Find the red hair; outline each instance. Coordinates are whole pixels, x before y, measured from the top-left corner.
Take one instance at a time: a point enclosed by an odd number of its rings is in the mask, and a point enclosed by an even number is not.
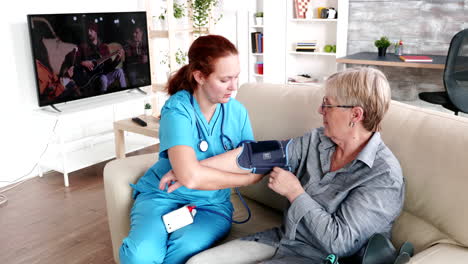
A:
[[[229,40],[222,36],[218,35],[209,35],[205,36],[202,36],[196,39],[192,44],[188,52],[189,63],[181,68],[173,75],[169,79],[167,89],[170,96],[181,90],[186,90],[193,94],[198,85],[193,75],[194,71],[199,71],[206,77],[210,75],[214,70],[214,64],[217,59],[231,55],[237,55],[238,52],[235,46]]]

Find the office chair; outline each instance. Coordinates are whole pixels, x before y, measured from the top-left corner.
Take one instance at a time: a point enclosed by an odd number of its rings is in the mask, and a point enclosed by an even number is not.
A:
[[[438,104],[449,110],[454,111],[456,116],[460,112],[468,113],[468,28],[459,32],[452,38],[447,56],[443,78],[444,84],[446,91],[442,92],[425,92],[419,93],[419,98],[424,101],[434,104]]]

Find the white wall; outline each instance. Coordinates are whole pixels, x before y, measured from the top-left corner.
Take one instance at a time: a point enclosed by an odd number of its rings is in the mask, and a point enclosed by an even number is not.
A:
[[[33,63],[26,17],[26,14],[56,13],[117,11],[128,11],[141,10],[143,5],[136,1],[117,0],[109,1],[82,0],[78,2],[52,0],[30,1],[14,1],[2,4],[5,8],[0,19],[0,33],[2,37],[0,48],[2,52],[1,75],[2,91],[0,107],[1,118],[3,125],[0,133],[1,163],[0,186],[5,185],[5,181],[11,181],[27,174],[35,163],[46,146],[49,135],[56,120],[49,118],[42,118],[33,111],[37,109],[36,88],[33,69]],[[30,176],[35,176],[33,172]]]
[[[11,1],[7,4],[3,3],[3,14],[0,18],[0,35],[2,39],[0,43],[0,49],[2,56],[0,67],[1,92],[0,99],[0,111],[2,127],[0,131],[0,158],[1,162],[0,187],[22,176],[31,177],[36,176],[37,172],[28,173],[37,161],[40,155],[45,148],[55,123],[55,118],[47,117],[37,114],[36,84],[34,78],[33,65],[26,14],[57,13],[91,12],[133,11],[144,10],[144,0],[138,0],[83,0],[77,1],[43,0],[39,1],[27,0],[25,1]],[[243,6],[236,1],[236,5],[231,4],[229,0],[220,5],[227,10],[223,19],[217,27],[217,33],[225,35],[233,42],[237,42],[235,16],[237,9]],[[82,127],[83,132],[90,128]]]

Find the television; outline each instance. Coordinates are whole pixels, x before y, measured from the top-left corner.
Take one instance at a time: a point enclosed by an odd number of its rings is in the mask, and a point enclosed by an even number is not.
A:
[[[97,96],[150,85],[151,83],[146,12],[139,11],[137,12],[90,13],[56,14],[32,14],[27,16],[34,65],[38,102],[40,107],[86,98]]]

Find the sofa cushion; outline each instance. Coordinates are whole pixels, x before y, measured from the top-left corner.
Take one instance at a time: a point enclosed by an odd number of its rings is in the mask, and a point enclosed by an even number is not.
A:
[[[247,223],[241,224],[233,224],[229,236],[222,242],[226,242],[228,241],[246,236],[257,232],[269,229],[275,227],[280,226],[282,222],[282,214],[279,212],[248,198],[243,197],[249,207],[251,211],[251,219]],[[231,196],[231,200],[233,204],[235,211],[234,209],[233,219],[238,221],[246,219],[248,214],[244,206],[235,192]]]
[[[465,264],[467,263],[468,255],[468,250],[455,245],[443,244],[439,244],[425,250],[416,255],[412,258],[410,263],[413,264]]]
[[[394,101],[383,122],[382,137],[387,145],[399,160],[407,183],[404,212],[395,224],[393,231],[394,242],[399,246],[405,239],[414,243],[417,252],[438,243],[446,242],[463,246],[468,246],[468,211],[465,207],[468,203],[468,193],[466,189],[468,185],[468,119],[444,113],[412,106]]]
[[[248,110],[249,115],[256,140],[283,139],[287,139],[303,135],[305,132],[322,124],[322,117],[317,113],[318,107],[322,102],[323,90],[319,86],[315,87],[307,86],[289,86],[274,84],[267,84],[249,83],[241,86],[236,97]]]

